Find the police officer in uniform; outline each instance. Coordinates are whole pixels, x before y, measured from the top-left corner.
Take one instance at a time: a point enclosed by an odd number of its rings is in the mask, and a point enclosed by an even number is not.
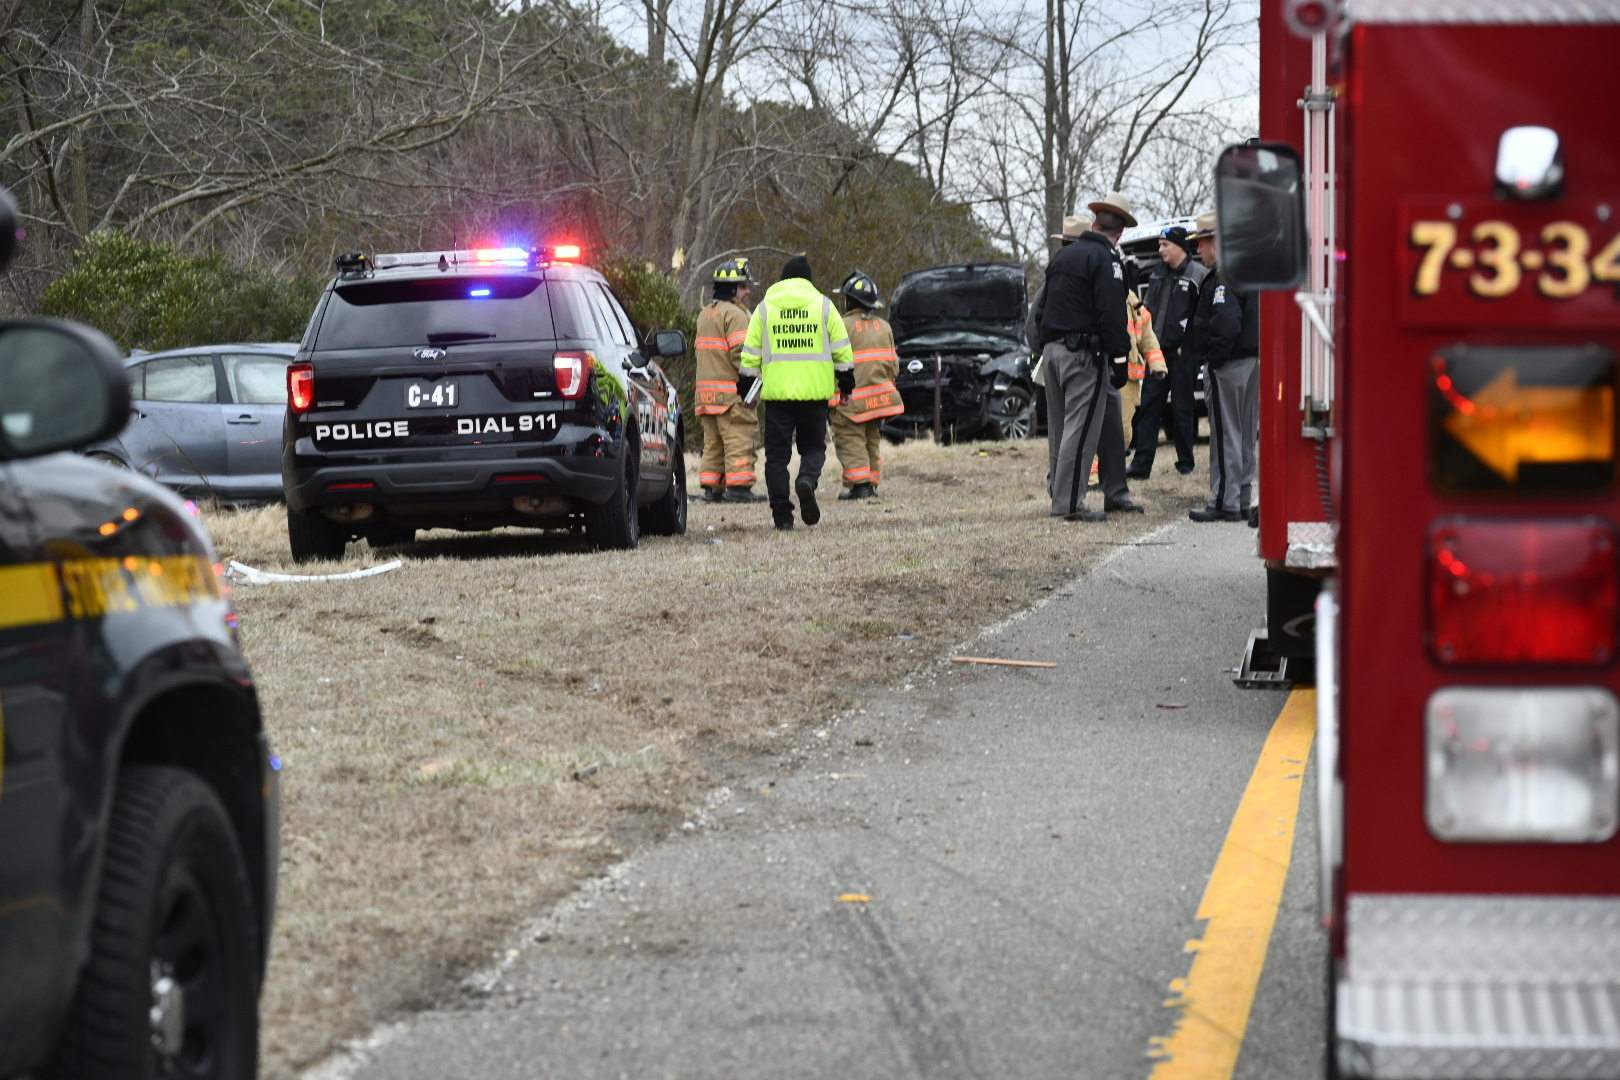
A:
[[[699,313],[694,340],[697,361],[695,406],[704,434],[704,449],[699,476],[704,502],[764,502],[765,496],[754,492],[757,419],[755,408],[742,402],[737,383],[739,365],[749,319],[746,303],[752,286],[745,258],[722,262],[713,272],[713,301]]]
[[[1195,355],[1207,367],[1206,394],[1210,420],[1211,502],[1205,507],[1188,512],[1195,522],[1242,521],[1248,517],[1255,475],[1258,432],[1258,355],[1259,335],[1257,298],[1239,291],[1222,279],[1216,264],[1215,213],[1200,214],[1193,237],[1198,242],[1199,258],[1210,271],[1202,282],[1193,322]]]
[[[876,498],[876,487],[881,479],[881,419],[903,413],[904,405],[894,382],[898,365],[892,331],[887,321],[874,313],[885,305],[872,278],[857,269],[832,293],[842,296],[855,367],[855,389],[847,399],[841,398],[830,409],[834,445],[842,470],[845,492],[838,497],[841,501]]]
[[[1195,392],[1200,370],[1190,347],[1189,329],[1202,282],[1209,271],[1187,251],[1188,232],[1176,225],[1163,230],[1159,242],[1160,264],[1153,270],[1142,301],[1150,315],[1168,370],[1168,380],[1145,381],[1134,433],[1134,452],[1127,477],[1146,479],[1151,474],[1167,404],[1176,452],[1176,469],[1185,476],[1195,469],[1194,448],[1196,433]]]
[[[849,396],[855,388],[854,362],[848,333],[837,309],[814,287],[811,266],[805,255],[795,255],[784,265],[781,278],[766,291],[750,320],[742,352],[737,388],[747,401],[756,381],[761,384],[759,398],[767,403],[764,440],[766,485],[775,526],[783,530],[792,529],[794,505],[789,493],[788,466],[794,446],[798,449],[801,467],[792,487],[804,525],[815,525],[821,518],[815,493],[825,461],[829,398]]]
[[[1124,271],[1116,253],[1116,243],[1130,218],[1123,196],[1112,194],[1106,199],[1089,205],[1096,215],[1090,229],[1061,247],[1047,266],[1039,333],[1048,410],[1049,440],[1051,514],[1073,521],[1102,521],[1107,514],[1085,507],[1086,485],[1103,430],[1112,357],[1125,358],[1130,352]]]

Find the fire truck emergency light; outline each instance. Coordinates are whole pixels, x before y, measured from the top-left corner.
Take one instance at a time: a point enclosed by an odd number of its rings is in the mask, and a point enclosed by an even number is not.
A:
[[[1525,200],[1551,199],[1561,192],[1564,178],[1564,167],[1559,137],[1556,131],[1542,126],[1521,126],[1508,129],[1500,137],[1495,171],[1499,195]]]
[[[1616,631],[1620,600],[1614,528],[1595,521],[1454,521],[1442,523],[1431,532],[1429,542],[1429,642],[1435,661],[1447,665],[1496,664],[1573,665],[1607,664],[1616,654]]]
[[[1426,817],[1429,830],[1441,840],[1488,842],[1600,842],[1614,835],[1620,808],[1620,705],[1609,690],[1597,687],[1449,687],[1432,694],[1426,708],[1427,785]]]

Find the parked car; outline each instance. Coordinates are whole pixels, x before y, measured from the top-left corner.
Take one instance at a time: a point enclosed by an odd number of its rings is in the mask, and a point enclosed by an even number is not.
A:
[[[286,370],[298,346],[290,343],[211,346],[135,355],[125,361],[131,396],[129,422],[117,436],[91,444],[83,451],[92,458],[140,472],[185,495],[228,503],[254,503],[281,499],[281,429],[286,409]]]
[[[259,996],[275,909],[279,826],[278,764],[270,752],[250,671],[238,646],[233,608],[216,575],[214,550],[194,511],[170,491],[134,472],[111,470],[63,451],[110,439],[125,425],[130,403],[123,361],[114,343],[85,326],[30,318],[0,325],[0,621],[0,1076],[196,1076],[249,1080],[256,1075]],[[16,228],[0,189],[0,265]]]
[[[684,333],[664,330],[638,346],[638,333],[602,275],[577,262],[578,248],[426,252],[339,257],[338,274],[322,296],[288,376],[290,392],[281,454],[290,546],[295,560],[338,557],[354,536],[385,544],[407,541],[421,528],[488,529],[503,526],[578,526],[598,548],[634,548],[643,528],[652,533],[683,534],[687,517],[683,422],[675,386],[656,361],[685,352]]]
[[[905,274],[892,295],[889,314],[900,364],[896,383],[906,410],[883,422],[883,433],[895,442],[933,431],[937,383],[942,436],[948,439],[1029,437],[1037,392],[1031,380],[1031,357],[1022,337],[1029,305],[1024,267],[1016,262],[991,262],[935,267]]]

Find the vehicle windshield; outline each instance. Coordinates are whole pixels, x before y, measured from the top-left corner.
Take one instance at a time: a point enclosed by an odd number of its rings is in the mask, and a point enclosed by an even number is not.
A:
[[[479,278],[458,277],[408,280],[360,281],[336,286],[318,328],[314,349],[320,350],[408,346],[480,340],[525,341],[554,339],[551,311],[539,279],[516,275]]]
[[[899,344],[908,351],[935,348],[980,348],[998,351],[1004,351],[1021,347],[1022,343],[1015,338],[969,330],[939,330],[912,336]]]

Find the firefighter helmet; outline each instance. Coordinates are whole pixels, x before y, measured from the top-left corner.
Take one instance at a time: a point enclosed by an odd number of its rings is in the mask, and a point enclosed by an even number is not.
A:
[[[839,287],[832,292],[848,297],[864,308],[875,310],[884,307],[878,288],[870,276],[858,270],[849,275]]]
[[[715,269],[712,276],[713,283],[721,284],[748,285],[753,283],[747,267],[748,260],[744,258],[735,258],[720,263]]]

